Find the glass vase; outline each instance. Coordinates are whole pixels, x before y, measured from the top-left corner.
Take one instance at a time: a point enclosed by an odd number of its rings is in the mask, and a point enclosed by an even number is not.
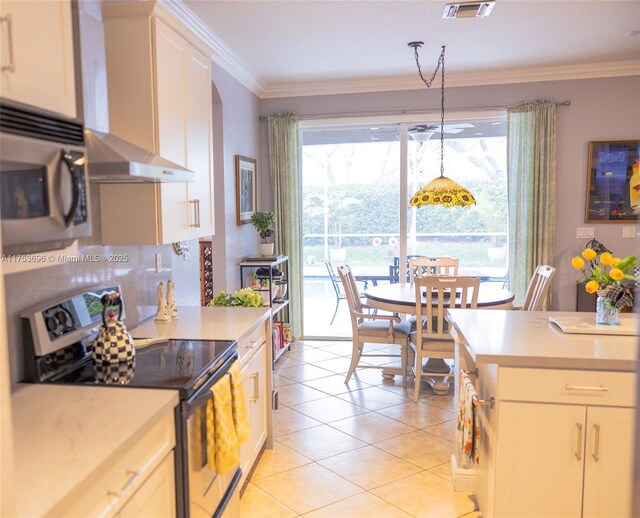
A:
[[[619,309],[612,305],[610,300],[606,295],[606,290],[599,290],[596,305],[596,324],[609,325],[616,325],[618,324],[620,309]]]

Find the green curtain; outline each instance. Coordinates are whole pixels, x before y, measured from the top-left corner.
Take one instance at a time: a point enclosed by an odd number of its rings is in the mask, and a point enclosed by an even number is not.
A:
[[[294,113],[279,113],[267,118],[268,128],[269,157],[274,199],[274,212],[276,217],[275,236],[276,252],[289,256],[289,274],[288,285],[290,303],[289,312],[293,338],[303,337],[302,306],[301,230],[300,207],[299,169],[298,116]]]
[[[529,102],[508,108],[507,114],[508,132],[508,148],[507,155],[509,203],[509,271],[510,287],[516,296],[514,304],[519,306],[523,301],[530,278],[538,265],[544,264],[553,265],[555,232],[556,178],[556,103],[544,100]],[[548,308],[546,300],[543,309]]]

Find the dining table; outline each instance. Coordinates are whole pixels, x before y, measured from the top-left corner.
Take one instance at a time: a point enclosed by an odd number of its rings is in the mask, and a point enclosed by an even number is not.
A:
[[[365,289],[366,301],[367,305],[374,309],[387,311],[400,315],[416,315],[416,300],[415,285],[408,283],[397,283],[395,284],[384,284],[370,287]],[[500,285],[492,283],[479,283],[477,309],[513,309],[514,294]],[[442,359],[430,358],[422,365],[423,372],[450,374],[451,366]],[[435,394],[444,395],[449,391],[447,378],[443,381],[433,378],[425,379],[432,387]],[[397,375],[402,375],[401,369],[392,367],[384,367],[382,371],[384,379],[391,379]],[[427,303],[426,298],[423,293],[422,307],[426,307]]]

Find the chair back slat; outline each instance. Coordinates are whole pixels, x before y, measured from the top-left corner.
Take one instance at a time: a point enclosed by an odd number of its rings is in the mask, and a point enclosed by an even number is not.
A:
[[[476,277],[454,276],[428,276],[424,277],[416,277],[414,281],[416,302],[416,322],[424,322],[423,326],[417,325],[418,344],[422,343],[423,337],[439,340],[451,340],[450,333],[448,327],[445,323],[445,310],[449,308],[477,308],[478,292],[480,283],[480,279]],[[425,306],[421,303],[425,294]]]
[[[526,293],[524,302],[521,309],[525,311],[540,311],[542,308],[551,284],[551,280],[555,273],[555,268],[548,265],[539,265],[536,269],[531,279]]]
[[[337,270],[340,277],[350,311],[361,313],[362,311],[362,304],[354,277],[350,267],[346,265],[337,266]]]
[[[413,283],[415,277],[421,277],[435,275],[458,276],[458,271],[459,261],[460,260],[448,257],[436,257],[432,258],[428,257],[421,257],[417,258],[413,258],[409,260],[409,274],[410,282]]]

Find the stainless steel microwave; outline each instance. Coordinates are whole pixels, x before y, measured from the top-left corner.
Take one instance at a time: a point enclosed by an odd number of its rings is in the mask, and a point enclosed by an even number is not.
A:
[[[32,253],[63,248],[70,245],[77,238],[91,235],[88,182],[83,126],[78,122],[3,103],[0,107],[0,219],[2,227],[2,254]]]

